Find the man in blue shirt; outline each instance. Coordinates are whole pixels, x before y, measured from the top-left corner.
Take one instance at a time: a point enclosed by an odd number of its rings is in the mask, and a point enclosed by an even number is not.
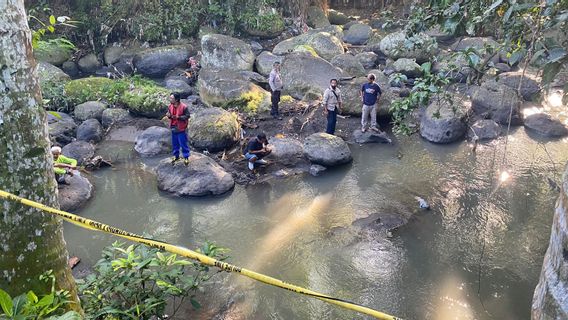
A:
[[[372,73],[367,76],[368,82],[362,85],[360,95],[363,106],[362,109],[361,131],[366,132],[368,124],[368,119],[370,115],[371,121],[371,125],[370,129],[377,132],[381,132],[377,127],[377,107],[378,101],[382,92],[379,86],[375,81],[376,77]]]

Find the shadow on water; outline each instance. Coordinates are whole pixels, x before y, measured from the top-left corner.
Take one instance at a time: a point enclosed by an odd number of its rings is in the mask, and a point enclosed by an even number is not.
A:
[[[105,152],[118,152],[124,156],[114,169],[97,172],[93,178],[97,196],[81,211],[81,215],[138,233],[147,233],[157,238],[195,249],[208,239],[230,250],[230,262],[240,266],[255,268],[279,279],[355,302],[408,319],[525,319],[530,317],[530,304],[548,243],[554,205],[557,195],[548,179],[558,181],[568,153],[567,141],[534,140],[523,128],[514,128],[509,139],[504,165],[504,138],[479,144],[475,155],[467,142],[445,145],[431,144],[416,136],[399,138],[391,145],[351,145],[354,160],[352,164],[329,170],[320,177],[298,176],[245,187],[237,186],[230,194],[212,198],[177,198],[158,192],[151,160],[143,160],[131,154],[132,144],[104,145]],[[230,319],[231,306],[248,303],[247,319],[363,319],[358,314],[283,290],[256,283],[241,289],[237,275],[223,275],[199,298],[205,308],[196,313],[188,306],[180,318],[195,317],[210,319],[220,314]],[[66,225],[65,233],[70,252],[90,265],[99,259],[101,249],[117,239]],[[324,195],[330,195],[329,203],[310,219],[296,219],[296,215],[305,211]],[[425,198],[433,208],[429,211],[419,209],[416,196]],[[498,179],[502,169],[507,169],[511,178],[498,186]],[[389,223],[395,223],[402,217],[405,223],[388,234]]]

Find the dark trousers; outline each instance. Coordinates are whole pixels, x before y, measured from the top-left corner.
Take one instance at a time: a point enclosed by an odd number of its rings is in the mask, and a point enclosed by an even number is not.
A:
[[[173,149],[172,153],[174,157],[179,157],[180,152],[179,151],[180,147],[181,148],[183,157],[188,158],[190,154],[190,151],[188,146],[188,142],[187,135],[185,131],[181,132],[173,132],[172,130],[172,145]]]
[[[326,133],[331,134],[333,135],[335,131],[337,118],[337,110],[331,111],[328,110],[327,115],[327,124]]]
[[[271,111],[271,115],[274,116],[278,116],[279,114],[279,109],[278,111],[279,106],[278,105],[280,101],[281,93],[280,89],[275,91],[272,91],[271,98],[272,106]]]

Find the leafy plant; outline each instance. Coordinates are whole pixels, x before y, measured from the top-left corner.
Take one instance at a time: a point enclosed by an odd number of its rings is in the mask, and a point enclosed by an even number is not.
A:
[[[50,293],[39,297],[31,290],[12,299],[8,293],[0,288],[0,304],[1,310],[0,319],[14,319],[18,320],[33,319],[39,320],[43,319],[48,320],[81,320],[82,318],[76,311],[70,311],[65,313],[66,305],[71,302],[68,291],[55,290],[55,277],[51,270],[39,277],[39,280],[51,285],[51,289]]]
[[[42,38],[47,32],[54,33],[57,27],[61,26],[76,27],[75,25],[78,21],[72,21],[69,17],[65,16],[60,16],[56,18],[54,15],[50,15],[47,22],[44,22],[32,15],[29,15],[29,19],[32,19],[41,26],[35,30],[33,30],[32,35],[32,47],[36,48],[39,42]]]
[[[209,268],[198,263],[178,258],[176,254],[162,253],[158,249],[136,244],[127,247],[122,243],[115,242],[112,246],[104,249],[102,259],[98,261],[94,267],[94,273],[81,282],[79,287],[82,294],[81,298],[83,307],[87,314],[89,319],[104,319],[108,317],[115,319],[162,319],[165,315],[166,306],[170,301],[173,312],[170,316],[174,315],[187,297],[195,308],[199,308],[200,304],[194,299],[194,293],[204,285],[212,276],[209,272]],[[199,251],[206,255],[220,259],[224,259],[226,250],[207,242]]]

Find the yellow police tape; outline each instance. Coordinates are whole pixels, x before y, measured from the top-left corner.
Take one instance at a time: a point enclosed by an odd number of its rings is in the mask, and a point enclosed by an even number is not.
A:
[[[133,241],[196,260],[203,264],[216,267],[225,271],[238,273],[255,280],[271,285],[305,295],[355,311],[372,316],[378,319],[393,320],[400,320],[402,319],[345,300],[329,296],[294,285],[287,283],[277,279],[223,262],[183,247],[156,240],[146,238],[105,224],[50,207],[27,199],[22,198],[13,194],[0,190],[0,197],[56,215],[76,225],[87,229],[100,231],[111,234]]]

